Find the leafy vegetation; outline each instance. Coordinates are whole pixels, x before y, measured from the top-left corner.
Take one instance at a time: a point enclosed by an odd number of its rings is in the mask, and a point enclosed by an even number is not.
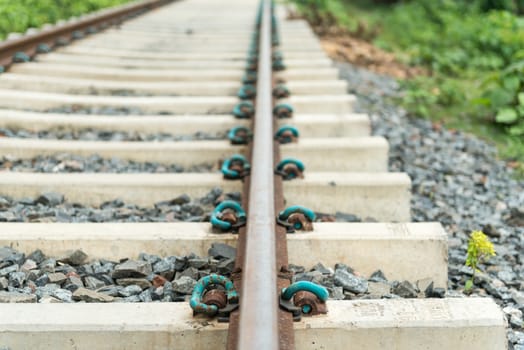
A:
[[[475,231],[471,233],[468,243],[467,256],[466,260],[465,265],[471,267],[473,271],[473,274],[470,280],[467,281],[465,287],[465,291],[469,291],[473,286],[474,281],[475,273],[479,271],[478,266],[482,263],[487,262],[491,257],[496,255],[493,244],[492,244],[487,236],[483,232],[479,231]]]
[[[121,4],[128,2],[130,0],[0,0],[0,39],[4,39],[6,35],[12,32],[24,32],[28,28],[33,27],[37,28],[46,23],[54,23],[61,19],[66,19],[103,8]]]
[[[502,155],[507,158],[524,160],[524,18],[518,15],[524,13],[524,0],[422,0],[400,1],[326,0],[295,0],[300,10],[313,25],[343,27],[353,34],[367,40],[384,49],[393,52],[406,64],[421,66],[428,69],[429,74],[403,82],[407,92],[402,102],[409,111],[416,115],[445,122],[448,126],[475,133],[498,144]],[[377,4],[385,1],[389,4]]]

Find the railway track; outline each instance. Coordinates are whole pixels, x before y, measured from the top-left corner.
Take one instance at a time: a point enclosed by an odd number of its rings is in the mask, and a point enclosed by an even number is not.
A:
[[[8,283],[0,294],[0,345],[12,349],[163,349],[167,348],[290,349],[502,349],[506,347],[504,315],[490,298],[443,298],[447,284],[447,235],[439,223],[410,223],[410,178],[405,174],[387,172],[388,141],[370,135],[369,117],[353,113],[355,97],[351,96],[305,21],[287,21],[284,6],[252,0],[188,0],[162,4],[140,16],[32,58],[30,62],[12,64],[0,53],[7,71],[0,76],[0,127],[6,137],[0,138],[0,154],[4,155],[0,177],[1,212],[0,239],[1,251],[0,285]],[[411,299],[396,298],[390,289],[418,287]],[[11,47],[9,54],[24,62],[35,48],[26,49],[25,55]],[[297,266],[315,267],[311,276]]]

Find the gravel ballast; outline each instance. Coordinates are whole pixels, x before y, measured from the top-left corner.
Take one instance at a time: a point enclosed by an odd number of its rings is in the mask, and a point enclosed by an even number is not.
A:
[[[60,129],[52,130],[44,130],[36,132],[30,130],[20,129],[0,128],[0,137],[9,137],[29,139],[75,140],[88,141],[131,141],[135,142],[146,141],[187,141],[210,140],[222,140],[226,139],[226,133],[214,133],[198,132],[191,135],[175,135],[167,133],[157,133],[149,134],[138,132],[129,132],[106,130],[90,129],[90,128],[72,131]]]
[[[109,107],[105,106],[93,107],[87,107],[75,105],[66,105],[58,107],[51,108],[44,111],[44,113],[69,114],[96,115],[103,115],[120,116],[124,117],[130,115],[134,116],[141,115],[151,115],[151,113],[146,113],[139,108],[117,107]],[[35,111],[30,109],[26,109],[26,111],[33,112],[42,112],[40,111]],[[160,113],[158,114],[165,115],[169,115],[172,113]]]
[[[171,173],[194,172],[201,173],[218,171],[218,162],[215,164],[200,164],[186,167],[176,164],[166,164],[155,162],[140,162],[122,159],[117,157],[107,158],[102,157],[96,154],[89,156],[82,156],[64,153],[48,156],[39,156],[27,159],[10,156],[6,156],[0,157],[0,171],[30,172],[43,173],[146,173]]]
[[[23,198],[15,199],[0,195],[0,222],[175,222],[179,221],[192,222],[198,222],[209,221],[209,216],[218,201],[225,199],[240,201],[241,197],[240,193],[225,193],[219,188],[214,188],[205,197],[192,199],[188,195],[182,194],[180,196],[156,203],[151,207],[143,207],[124,202],[118,199],[106,202],[97,207],[85,206],[80,203],[74,203],[68,202],[66,197],[62,193],[51,192],[43,193],[35,198]]]
[[[481,230],[488,235],[494,244],[497,254],[483,268],[485,272],[477,275],[473,296],[491,296],[501,306],[509,321],[508,342],[510,349],[524,350],[524,335],[522,317],[524,309],[524,181],[516,179],[512,169],[497,157],[496,148],[473,136],[457,131],[453,131],[427,120],[409,117],[406,112],[393,103],[392,99],[403,93],[395,80],[345,63],[338,64],[342,77],[348,81],[350,92],[358,96],[357,110],[369,114],[372,119],[374,135],[382,135],[388,139],[390,146],[390,171],[406,172],[412,178],[412,217],[415,222],[437,221],[443,224],[449,234],[449,267],[448,296],[462,297],[465,283],[472,275],[471,269],[464,266],[466,258],[468,237],[473,230]]]
[[[26,255],[8,247],[0,248],[0,303],[36,303],[109,302],[184,302],[192,292],[195,285],[199,279],[212,273],[230,277],[234,269],[236,253],[236,248],[220,243],[215,243],[208,249],[208,256],[201,257],[191,253],[185,256],[160,256],[152,254],[142,253],[137,258],[114,261],[102,259],[92,260],[81,250],[72,251],[60,257],[48,257],[40,249]],[[433,287],[432,281],[388,281],[380,269],[365,279],[347,265],[338,264],[332,269],[319,263],[307,270],[302,266],[290,264],[290,270],[295,273],[294,281],[311,281],[325,286],[330,294],[330,299],[341,300],[393,298],[405,298],[444,297],[445,290]]]

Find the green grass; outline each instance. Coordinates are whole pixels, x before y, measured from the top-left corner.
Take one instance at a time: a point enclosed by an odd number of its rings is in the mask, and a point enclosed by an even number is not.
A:
[[[429,119],[433,121],[443,123],[446,127],[473,134],[488,142],[496,145],[502,159],[524,161],[524,140],[519,137],[509,137],[504,127],[493,123],[492,116],[480,105],[473,102],[478,96],[480,81],[472,79],[462,79],[445,77],[438,75],[429,77],[422,77],[400,82],[406,92],[405,96],[398,101],[412,115]]]
[[[6,35],[12,32],[24,33],[30,27],[38,28],[46,23],[54,23],[59,20],[77,16],[104,8],[117,5],[123,4],[131,0],[0,0],[0,40],[4,39]]]
[[[361,0],[295,0],[300,10],[311,23],[326,26],[335,25],[348,29],[351,33],[395,54],[405,64],[425,67],[431,74],[403,82],[406,93],[400,103],[413,115],[444,123],[448,127],[471,133],[497,145],[501,158],[524,161],[524,104],[520,104],[518,94],[524,91],[524,19],[505,11],[481,11],[487,1],[445,0],[434,0],[402,1],[388,5]],[[500,110],[509,110],[515,111],[500,117],[496,117]]]

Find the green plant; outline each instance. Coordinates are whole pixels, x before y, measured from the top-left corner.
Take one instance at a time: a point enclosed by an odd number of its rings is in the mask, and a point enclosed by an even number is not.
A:
[[[468,242],[467,256],[466,260],[465,265],[471,267],[473,271],[472,278],[466,281],[466,282],[464,291],[468,292],[472,289],[476,272],[480,271],[478,265],[488,261],[491,257],[496,255],[493,244],[485,234],[481,231],[474,231],[470,234],[470,238]]]
[[[485,79],[484,84],[484,89],[483,99],[479,101],[489,107],[495,114],[495,122],[505,127],[509,134],[515,136],[520,136],[524,135],[524,60],[519,60],[509,66],[500,72],[495,73]]]
[[[125,3],[131,0],[15,0],[0,0],[0,39],[2,39],[11,32],[23,32],[30,27],[35,27],[37,28],[46,23],[54,23],[61,19],[65,19],[83,14],[103,8],[117,5]]]
[[[353,35],[373,42],[377,46],[397,54],[400,60],[410,65],[424,66],[430,74],[404,82],[402,104],[410,114],[445,123],[447,126],[476,134],[487,141],[496,143],[502,156],[515,160],[524,161],[524,30],[524,18],[516,15],[524,10],[524,0],[435,0],[397,1],[393,4],[379,5],[369,0],[295,0],[308,20],[317,25],[340,26]],[[318,31],[329,35],[332,31]]]

